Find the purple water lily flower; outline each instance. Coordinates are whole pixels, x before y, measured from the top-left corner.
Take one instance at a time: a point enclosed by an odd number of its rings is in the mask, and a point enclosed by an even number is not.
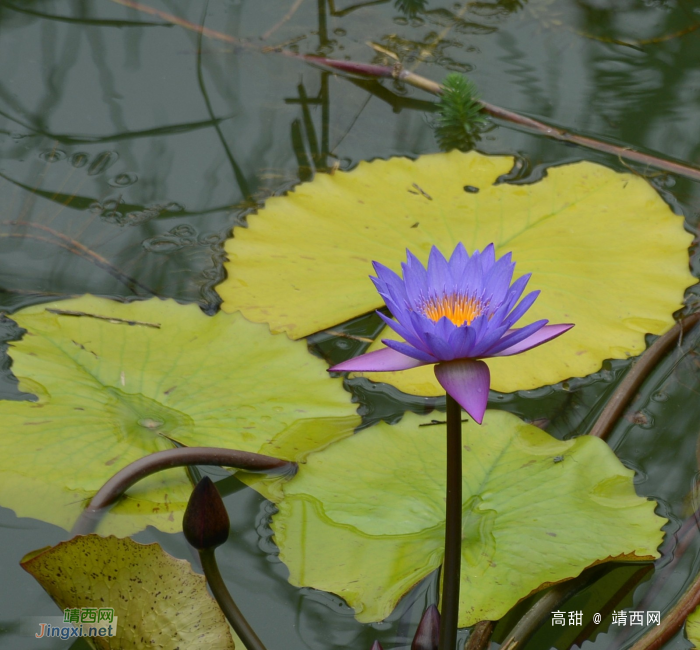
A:
[[[540,291],[530,292],[518,303],[531,274],[523,275],[511,285],[515,264],[508,253],[496,261],[493,243],[488,245],[482,252],[476,251],[470,257],[463,244],[459,242],[448,262],[434,245],[431,250],[427,270],[411,252],[407,250],[407,262],[402,264],[403,278],[378,262],[373,263],[377,277],[370,277],[396,320],[377,313],[405,342],[383,339],[386,348],[365,354],[332,367],[329,371],[398,371],[435,363],[435,374],[440,384],[478,423],[482,422],[487,403],[490,380],[489,367],[479,359],[513,355],[538,346],[566,332],[573,324],[548,325],[548,320],[540,320],[520,328],[512,327],[534,303]]]

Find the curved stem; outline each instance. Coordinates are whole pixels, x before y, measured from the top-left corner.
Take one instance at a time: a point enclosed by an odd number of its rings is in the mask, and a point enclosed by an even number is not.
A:
[[[118,472],[104,484],[91,500],[88,506],[81,514],[72,530],[72,535],[85,535],[93,532],[100,520],[105,508],[115,502],[128,489],[143,478],[168,468],[196,465],[202,465],[232,467],[254,472],[278,473],[295,472],[297,467],[296,463],[254,453],[222,448],[196,447],[182,447],[156,452],[135,461],[128,465]]]
[[[511,650],[522,647],[524,643],[541,625],[545,617],[550,616],[552,611],[592,581],[598,578],[606,567],[598,567],[590,571],[585,571],[576,578],[558,584],[553,587],[529,609],[513,628],[507,638],[501,646],[501,650]]]
[[[464,648],[464,650],[485,650],[489,647],[491,636],[495,627],[496,622],[483,620],[475,625],[470,635]]]
[[[443,590],[442,588],[439,650],[455,650],[457,638],[461,561],[462,515],[462,454],[461,431],[461,406],[447,393],[447,408],[446,417],[447,423],[446,506],[445,550],[442,571]]]
[[[648,375],[660,360],[676,343],[680,336],[695,326],[700,320],[700,313],[691,315],[679,321],[668,332],[661,336],[641,355],[628,372],[609,400],[606,406],[588,434],[605,439],[629,402]],[[567,585],[574,585],[575,581],[559,584],[548,594],[530,608],[515,626],[508,638],[502,646],[502,650],[506,650],[514,644],[519,644],[533,632],[541,623],[542,618],[546,616],[556,604],[564,599],[561,594],[567,592]],[[677,537],[685,536],[695,524],[695,515],[687,520]],[[551,602],[544,601],[547,597]]]
[[[661,359],[677,341],[682,334],[688,331],[700,321],[700,312],[689,316],[679,321],[667,332],[658,338],[635,362],[611,397],[597,420],[588,435],[605,439],[628,403],[651,371]]]
[[[662,620],[659,626],[654,627],[638,641],[634,644],[630,650],[656,650],[662,647],[681,627],[690,613],[700,604],[700,573],[694,581],[677,603]]]
[[[215,557],[214,548],[199,551],[200,558],[206,579],[219,606],[247,650],[266,650],[265,646],[258,637],[235,603],[228,590],[220,573]]]

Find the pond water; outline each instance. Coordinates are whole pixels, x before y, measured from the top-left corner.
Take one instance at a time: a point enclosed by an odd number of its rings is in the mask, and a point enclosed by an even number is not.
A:
[[[45,300],[86,293],[109,297],[171,297],[214,314],[221,303],[214,288],[224,277],[224,240],[266,199],[332,168],[351,169],[361,160],[435,153],[434,96],[398,83],[342,78],[264,48],[278,45],[299,53],[386,64],[393,60],[367,43],[396,54],[406,67],[440,83],[448,72],[466,72],[488,102],[568,130],[692,164],[700,161],[700,4],[687,0],[499,0],[459,3],[443,0],[152,1],[147,5],[232,37],[227,43],[109,0],[57,2],[0,2],[0,205],[0,309],[8,313]],[[438,583],[433,574],[413,590],[386,622],[361,626],[341,598],[310,589],[293,589],[271,539],[272,504],[222,471],[211,470],[225,495],[234,533],[220,553],[221,568],[233,594],[269,649],[369,648],[376,637],[387,648],[406,647],[425,604],[433,601]],[[699,338],[690,336],[683,344],[685,355],[667,359],[653,373],[633,405],[638,417],[621,418],[608,441],[624,463],[637,471],[637,493],[656,499],[672,533],[687,516],[696,473],[700,412]],[[7,649],[85,647],[78,642],[35,640],[20,635],[21,617],[57,615],[54,603],[17,563],[25,553],[69,537],[63,529],[0,509],[0,646]],[[476,145],[481,153],[517,155],[523,162],[517,180],[539,179],[548,166],[583,160],[644,174],[695,234],[700,216],[699,184],[584,148],[562,144],[506,122],[493,121]],[[564,439],[587,431],[629,363],[613,360],[591,377],[533,391],[493,396],[492,405],[545,424],[551,434]],[[647,609],[666,611],[700,569],[700,542],[697,536],[672,572],[649,573],[618,607],[641,603],[648,591],[662,585]],[[365,425],[443,406],[439,399],[412,398],[361,379],[347,383],[359,402]],[[621,565],[566,605],[593,613],[601,593],[613,594],[635,570]],[[192,559],[183,537],[150,529],[134,536],[140,542],[156,541],[176,557]],[[636,637],[603,625],[583,646],[601,648],[628,647]],[[527,648],[570,647],[580,630],[553,631],[545,626]],[[329,359],[347,357],[347,338],[311,337],[311,349]],[[0,384],[2,399],[23,399],[5,361]],[[352,325],[354,332],[376,337],[379,319],[371,316]],[[493,640],[498,643],[531,600],[520,606],[498,626]],[[18,335],[11,321],[2,324],[5,341]],[[666,648],[690,648],[680,632]]]

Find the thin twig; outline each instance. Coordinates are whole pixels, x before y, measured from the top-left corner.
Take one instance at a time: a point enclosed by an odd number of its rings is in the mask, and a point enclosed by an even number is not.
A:
[[[260,51],[275,52],[293,58],[301,59],[311,64],[336,71],[367,78],[393,78],[438,96],[442,93],[442,85],[405,69],[399,64],[391,67],[335,60],[316,56],[299,54],[277,47],[258,48],[249,42],[240,40],[227,34],[201,26],[176,16],[130,0],[111,0],[114,2],[160,17],[165,20],[208,37],[230,43],[235,43],[238,47]],[[694,180],[700,180],[700,169],[684,163],[670,160],[585,136],[580,136],[486,102],[480,101],[484,111],[493,117],[509,122],[557,140],[612,154],[621,158],[681,175]]]
[[[200,33],[207,37],[238,45],[244,47],[255,47],[233,36],[208,28],[202,26],[177,16],[131,0],[111,0],[114,2],[145,13],[156,16],[170,23],[177,25],[186,29]]]
[[[58,240],[57,244],[77,255],[101,268],[128,287],[133,293],[137,293],[134,288],[137,287],[151,295],[155,295],[154,291],[137,280],[129,276],[115,266],[105,258],[79,242],[43,224],[19,220],[18,221],[4,222],[12,226],[21,226],[35,228],[50,234]]]
[[[491,116],[517,125],[559,141],[575,144],[606,153],[612,154],[621,158],[685,176],[694,180],[700,180],[700,169],[684,163],[660,158],[660,157],[585,136],[581,136],[480,100],[483,110]],[[326,58],[307,55],[302,57],[309,63],[349,74],[375,78],[393,78],[436,95],[441,95],[443,88],[440,84],[402,68],[399,63],[392,67],[357,63],[348,61],[338,61]]]
[[[688,331],[700,321],[700,312],[689,316],[679,321],[667,332],[661,336],[641,355],[628,372],[609,400],[602,412],[590,431],[588,435],[605,439],[629,402],[648,375],[660,360],[675,344],[681,335]]]
[[[292,6],[285,16],[281,19],[272,27],[263,34],[260,38],[261,40],[265,40],[268,38],[276,31],[287,22],[288,22],[301,5],[303,2],[303,0],[296,0]]]
[[[250,452],[221,448],[199,447],[182,447],[155,452],[133,462],[118,472],[104,484],[92,499],[87,507],[81,514],[72,530],[72,536],[89,534],[95,529],[105,511],[106,507],[112,504],[137,482],[143,478],[168,468],[197,465],[233,467],[252,472],[281,473],[296,471],[297,463]]]
[[[159,323],[151,323],[143,321],[129,320],[120,318],[104,316],[96,314],[91,314],[86,312],[67,310],[62,310],[50,308],[46,308],[45,311],[58,315],[74,317],[84,317],[97,319],[106,321],[113,324],[118,324],[120,323],[132,326],[137,325],[159,329],[162,327]]]

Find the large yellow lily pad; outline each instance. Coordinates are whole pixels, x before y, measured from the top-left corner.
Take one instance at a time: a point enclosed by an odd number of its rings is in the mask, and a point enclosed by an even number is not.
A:
[[[586,436],[563,442],[503,411],[487,411],[483,425],[467,422],[463,435],[463,516],[460,626],[469,626],[481,620],[498,620],[524,597],[546,585],[574,577],[585,568],[611,559],[636,560],[657,558],[664,519],[654,514],[655,503],[635,495],[632,470],[625,468],[603,440]],[[362,623],[381,620],[388,616],[402,595],[442,563],[445,513],[445,425],[425,426],[430,418],[409,414],[393,427],[383,423],[338,442],[321,452],[310,455],[302,471],[283,487],[285,495],[272,522],[281,559],[288,565],[291,584],[330,591],[344,597]]]
[[[247,322],[240,314],[205,316],[197,306],[156,299],[128,304],[87,296],[78,299],[51,303],[22,310],[13,317],[27,332],[21,340],[11,345],[12,370],[19,379],[21,389],[37,396],[38,402],[0,401],[0,504],[15,510],[19,516],[32,516],[70,529],[88,499],[120,468],[149,453],[182,444],[188,446],[214,446],[258,452],[290,460],[302,460],[306,454],[352,432],[360,420],[340,380],[328,380],[325,363],[309,354],[305,344],[270,334],[267,327]],[[183,512],[192,489],[183,469],[172,469],[152,476],[135,485],[104,521],[101,530],[125,535],[151,524],[165,531],[180,531]],[[258,482],[255,487],[269,496],[275,485]]]
[[[688,249],[693,237],[683,229],[683,222],[644,179],[585,161],[548,169],[545,179],[529,185],[495,184],[498,178],[512,168],[513,158],[455,153],[426,155],[414,161],[404,158],[360,163],[354,171],[331,175],[317,174],[313,182],[301,185],[288,195],[270,199],[258,215],[249,217],[249,228],[234,228],[234,237],[226,243],[228,279],[218,287],[226,312],[240,310],[253,322],[268,322],[273,332],[287,332],[294,340],[383,306],[368,276],[374,259],[399,272],[407,247],[425,263],[432,244],[448,255],[461,240],[470,252],[494,242],[498,256],[512,250],[517,275],[533,273],[528,288],[543,291],[522,322],[546,318],[552,323],[573,322],[577,326],[561,338],[519,356],[489,361],[493,389],[506,392],[534,388],[598,371],[604,359],[638,355],[645,347],[645,333],[660,334],[673,325],[672,313],[681,307],[684,289],[695,282],[688,268]],[[429,366],[399,373],[372,373],[372,380],[386,381],[409,393],[431,395],[444,394]],[[388,327],[379,338],[391,336]]]
[[[169,556],[158,544],[142,545],[131,540],[91,535],[77,537],[53,547],[28,554],[21,562],[22,567],[40,583],[61,609],[112,608],[117,619],[115,637],[91,638],[96,647],[104,650],[151,647],[163,650],[233,650],[235,646],[223,613],[208,592],[204,576],[195,573],[188,562]]]

